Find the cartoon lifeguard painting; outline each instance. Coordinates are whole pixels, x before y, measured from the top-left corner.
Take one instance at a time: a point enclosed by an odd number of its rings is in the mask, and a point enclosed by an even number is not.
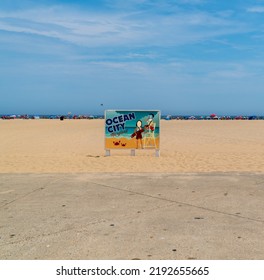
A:
[[[144,128],[142,128],[142,121],[140,120],[138,120],[136,124],[136,127],[134,132],[131,136],[131,138],[136,137],[137,143],[136,141],[137,145],[136,147],[138,150],[139,146],[139,142],[140,143],[140,147],[143,148],[143,144],[142,140],[143,136],[142,135],[144,132]]]
[[[115,110],[106,110],[105,113],[105,150],[116,149],[154,149],[158,150],[159,148],[160,136],[159,138],[160,124],[160,111],[145,111],[133,110],[129,111]]]

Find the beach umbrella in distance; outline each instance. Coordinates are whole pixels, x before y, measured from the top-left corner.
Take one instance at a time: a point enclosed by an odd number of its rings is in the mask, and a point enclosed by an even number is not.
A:
[[[212,118],[216,117],[216,114],[211,114],[210,117]]]

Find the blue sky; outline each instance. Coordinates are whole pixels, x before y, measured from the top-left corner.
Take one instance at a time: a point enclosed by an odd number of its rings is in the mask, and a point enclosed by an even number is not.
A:
[[[82,0],[39,0],[0,0],[0,114],[16,113],[21,114],[65,114],[69,112],[80,114],[95,114],[102,113],[104,109],[159,109],[165,114],[236,114],[264,114],[264,0],[223,0],[155,0]]]

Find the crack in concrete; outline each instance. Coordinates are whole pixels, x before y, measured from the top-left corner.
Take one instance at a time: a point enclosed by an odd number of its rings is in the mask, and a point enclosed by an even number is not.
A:
[[[45,237],[54,235],[69,231],[76,229],[75,227],[69,227],[71,228],[62,229],[57,231],[44,234],[42,234],[31,236],[26,237],[23,239],[18,240],[16,241],[8,242],[0,244],[0,248],[1,247],[8,245],[21,243],[21,242],[33,240],[40,237]],[[105,220],[103,221],[98,221],[87,223],[88,226],[91,225],[104,222]]]
[[[90,183],[99,186],[129,193],[146,197],[163,201],[169,202],[171,203],[163,206],[152,207],[152,208],[141,211],[142,215],[143,214],[150,211],[154,211],[161,208],[171,207],[176,204],[183,205],[219,214],[247,220],[253,222],[264,223],[263,219],[256,219],[230,213],[213,209],[208,208],[189,203],[156,196],[131,190],[123,189],[109,185],[104,184],[90,181],[86,181],[85,184]],[[12,244],[16,244],[21,243],[27,241],[33,240],[40,237],[45,237],[59,234],[65,232],[76,230],[78,232],[84,232],[88,231],[88,229],[72,226],[72,227],[49,233],[45,234],[41,234],[29,237],[23,238],[25,239],[5,243],[1,243],[0,247]],[[1,208],[13,203],[18,200],[22,199],[38,191],[46,188],[50,185],[65,178],[63,173],[63,177],[57,178],[48,182],[45,185],[27,193],[13,200],[8,202],[0,207]],[[109,222],[113,219],[105,219],[101,220],[97,220],[86,224],[85,227],[89,227],[90,225],[94,225],[106,222]],[[122,215],[117,218],[135,217],[139,214],[134,212],[134,214]],[[257,185],[263,183],[264,181],[259,182],[255,184]],[[142,176],[135,176],[138,178],[142,178]],[[174,174],[170,176],[175,176]]]
[[[75,227],[73,226],[68,228],[59,230],[57,231],[51,232],[44,234],[40,234],[32,236],[25,237],[24,239],[16,240],[18,241],[7,242],[0,244],[0,247],[7,246],[5,245],[17,244],[27,241],[33,240],[40,237],[45,237],[55,235],[62,233],[76,230],[76,232],[86,232],[89,230],[81,227]],[[113,220],[114,219],[102,219],[100,220],[94,221],[86,224],[85,227],[88,227],[92,225],[100,225],[98,224],[109,222]],[[146,212],[154,211],[154,210],[162,208],[170,207],[174,205],[174,203],[170,203],[172,204],[161,206],[153,207],[149,209],[140,212],[143,214]],[[140,213],[134,213],[131,215],[123,215],[117,217],[120,219],[122,219],[130,217],[136,216]]]
[[[264,179],[263,181],[257,182],[256,181],[255,185],[259,185],[264,184]]]
[[[234,214],[209,208],[196,205],[185,202],[173,200],[171,199],[158,197],[151,195],[133,191],[129,190],[122,189],[120,188],[107,185],[90,181],[89,183],[92,183],[96,185],[100,186],[117,190],[127,192],[132,193],[143,196],[165,201],[179,204],[195,208],[205,210],[211,212],[220,214],[233,217],[247,220],[257,222],[264,223],[264,220],[251,218],[244,216]]]
[[[28,196],[40,190],[43,190],[49,186],[49,185],[62,179],[64,179],[64,177],[60,177],[50,181],[43,186],[42,186],[27,193],[18,197],[17,198],[10,201],[0,206],[0,209],[5,207],[6,206],[11,204]]]
[[[76,230],[76,232],[86,232],[89,230],[87,229],[81,229],[81,227],[76,226],[78,227],[73,226],[66,229],[62,229],[57,231],[48,233],[25,237],[24,239],[16,240],[18,241],[7,242],[0,244],[0,247],[7,246],[5,245],[17,244],[27,241],[33,240],[40,237],[46,237],[59,234],[62,233],[71,231]],[[89,227],[91,225],[97,225],[103,223],[112,221],[114,219],[101,219],[86,224],[85,227]],[[167,205],[161,206],[153,207],[149,209],[140,212],[143,214],[147,212],[153,211],[157,209],[163,208],[170,207],[174,205],[174,203],[172,203]],[[140,213],[134,213],[131,215],[132,214],[118,216],[119,219],[124,219],[130,217],[134,217],[138,215]]]

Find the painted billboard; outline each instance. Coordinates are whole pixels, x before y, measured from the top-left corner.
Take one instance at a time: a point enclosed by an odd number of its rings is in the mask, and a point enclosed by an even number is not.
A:
[[[154,110],[146,111],[132,110],[128,111],[122,110],[105,110],[105,150],[116,149],[154,149],[158,150],[160,145],[160,111]]]

